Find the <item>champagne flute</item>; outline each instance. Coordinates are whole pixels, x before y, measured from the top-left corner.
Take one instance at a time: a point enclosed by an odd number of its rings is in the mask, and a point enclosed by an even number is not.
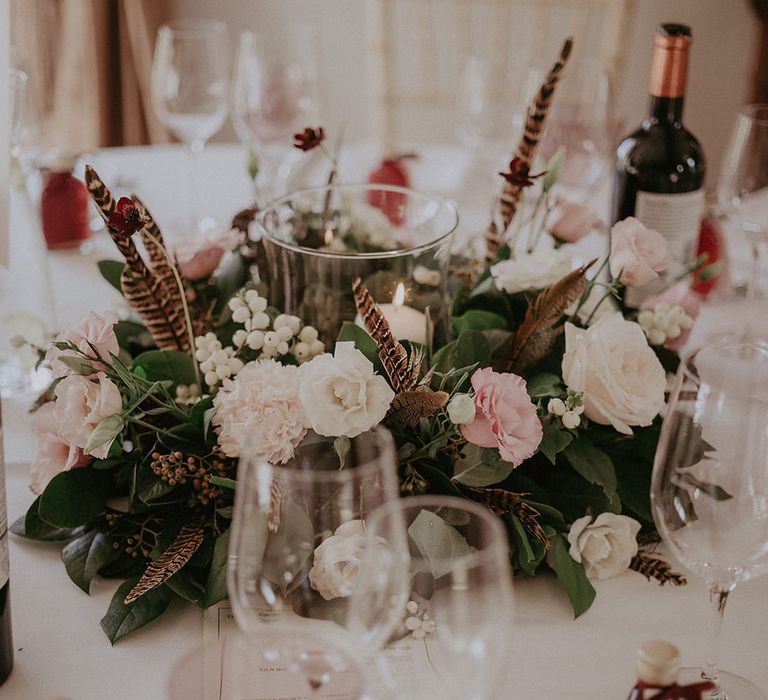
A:
[[[279,467],[263,462],[255,445],[241,453],[228,568],[228,585],[236,622],[258,654],[272,664],[289,669],[300,683],[293,694],[307,693],[313,696],[338,692],[353,698],[362,697],[366,680],[358,663],[368,649],[384,642],[397,622],[391,600],[398,592],[381,597],[380,628],[354,641],[344,628],[350,596],[355,589],[366,553],[365,522],[371,509],[398,496],[399,488],[394,444],[388,430],[377,428],[348,441],[348,450],[335,451],[333,439],[310,436],[297,448],[293,459]],[[402,547],[393,539],[379,548],[377,561],[385,570]]]
[[[741,234],[749,243],[751,255],[751,271],[747,284],[747,298],[752,301],[758,297],[762,259],[768,244],[768,104],[752,104],[742,108],[736,118],[721,168],[718,183],[718,200],[723,212],[733,223]]]
[[[193,229],[201,225],[199,206],[200,196],[200,155],[207,141],[220,130],[227,116],[229,67],[227,27],[220,21],[184,20],[163,25],[158,31],[151,74],[151,90],[153,107],[160,122],[175,136],[187,146],[189,156],[188,195]]]
[[[399,612],[400,623],[395,629],[394,640],[410,636],[414,642],[427,644],[428,656],[437,673],[434,683],[441,685],[438,696],[467,700],[483,700],[503,696],[498,686],[506,669],[512,614],[512,590],[508,540],[501,520],[480,505],[463,499],[445,496],[415,496],[385,503],[370,514],[366,521],[369,555],[372,559],[364,568],[349,611],[349,627],[359,638],[364,630],[380,631],[384,592],[401,591],[403,579],[409,582],[407,604]],[[404,530],[407,535],[407,544],[402,556],[394,556],[389,567],[376,566],[376,542],[402,543]],[[394,596],[394,604],[401,604],[402,596]],[[390,577],[390,585],[384,585],[383,577]],[[402,567],[407,567],[407,576],[403,576]]]
[[[736,343],[706,346],[686,357],[681,364],[664,421],[654,465],[651,489],[651,502],[655,523],[664,542],[686,568],[705,579],[713,608],[709,627],[712,647],[703,669],[691,670],[683,680],[690,682],[694,673],[718,685],[711,697],[715,700],[740,700],[764,697],[753,685],[741,677],[718,670],[718,644],[726,600],[736,584],[768,571],[768,360],[768,346]]]
[[[281,168],[291,147],[291,137],[310,123],[314,115],[315,105],[315,37],[308,28],[301,28],[286,39],[247,31],[241,33],[232,84],[232,121],[239,138],[257,156],[257,195],[267,202],[282,193],[279,180],[283,175]]]

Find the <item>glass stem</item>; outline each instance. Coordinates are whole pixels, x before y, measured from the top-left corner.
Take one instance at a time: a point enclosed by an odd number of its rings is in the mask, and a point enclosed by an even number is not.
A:
[[[189,144],[188,155],[188,195],[189,199],[190,235],[196,234],[201,221],[201,216],[199,206],[201,191],[200,181],[201,171],[200,164],[201,154],[205,144],[203,140],[198,139],[193,141]]]
[[[712,700],[725,700],[720,690],[718,679],[718,667],[721,631],[724,612],[728,597],[733,586],[725,587],[715,584],[710,584],[709,591],[711,606],[711,611],[707,627],[710,646],[706,661],[702,670],[702,678],[714,682],[718,689],[711,695]]]

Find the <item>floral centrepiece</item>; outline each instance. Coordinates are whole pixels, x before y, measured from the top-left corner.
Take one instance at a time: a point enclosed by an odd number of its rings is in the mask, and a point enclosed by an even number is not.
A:
[[[31,538],[67,540],[62,555],[71,579],[86,592],[95,574],[123,579],[101,625],[113,642],[161,614],[174,596],[206,608],[227,596],[225,574],[237,460],[245,439],[267,461],[282,465],[305,440],[331,439],[342,469],[349,440],[383,423],[396,439],[401,494],[439,493],[478,501],[502,518],[510,538],[513,568],[523,576],[554,569],[578,616],[590,607],[596,592],[589,581],[623,573],[628,567],[676,584],[682,579],[660,566],[641,539],[653,535],[648,486],[671,354],[664,346],[689,328],[696,310],[677,295],[640,311],[621,308],[619,292],[624,285],[642,285],[666,266],[658,234],[631,220],[616,224],[611,259],[580,265],[568,243],[603,227],[555,200],[558,160],[531,176],[531,164],[547,105],[568,56],[568,43],[542,88],[524,140],[517,149],[486,232],[486,260],[453,257],[450,283],[453,301],[447,339],[421,343],[396,338],[393,309],[377,304],[363,279],[357,278],[345,292],[354,302],[353,314],[334,338],[323,338],[307,320],[272,306],[248,268],[260,257],[242,235],[222,236],[211,251],[178,251],[175,265],[149,212],[137,198],[115,201],[92,169],[86,182],[126,263],[100,264],[103,275],[122,292],[137,315],[129,320],[92,315],[76,328],[61,334],[45,357],[57,378],[33,420],[39,437],[31,484],[39,496],[13,531]],[[322,537],[301,571],[322,601],[348,596],[354,584],[364,523],[351,511],[345,523]],[[428,291],[444,281],[436,269],[423,267],[416,281]],[[319,147],[324,133],[316,128],[296,137],[298,149]],[[86,545],[90,554],[87,568],[75,563]],[[237,216],[234,225],[242,234],[250,216]]]

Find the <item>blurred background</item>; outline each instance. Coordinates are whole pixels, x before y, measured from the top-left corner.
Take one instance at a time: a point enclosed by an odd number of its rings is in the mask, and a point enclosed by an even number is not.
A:
[[[713,186],[734,113],[740,104],[766,98],[765,20],[768,16],[766,0],[322,0],[47,0],[11,0],[12,63],[30,75],[25,140],[43,149],[55,147],[82,152],[102,147],[166,142],[173,139],[151,106],[151,67],[158,26],[172,20],[202,18],[223,20],[228,30],[228,50],[234,63],[240,31],[251,30],[269,38],[280,50],[300,49],[311,76],[309,88],[317,123],[343,134],[346,141],[374,138],[386,153],[429,142],[458,143],[477,149],[502,140],[511,148],[525,99],[535,80],[535,68],[549,62],[566,34],[576,35],[576,52],[569,70],[574,91],[594,105],[607,139],[622,133],[645,115],[653,29],[664,20],[691,24],[694,37],[685,121],[701,141],[709,161],[707,184]],[[236,141],[235,112],[210,140]]]

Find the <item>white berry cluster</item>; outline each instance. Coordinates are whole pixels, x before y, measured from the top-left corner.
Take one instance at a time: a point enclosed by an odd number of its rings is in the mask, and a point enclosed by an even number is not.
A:
[[[580,392],[568,389],[565,400],[558,398],[550,399],[547,407],[548,413],[560,418],[564,427],[568,429],[575,429],[581,424],[581,415],[584,410],[583,400]]]
[[[190,385],[177,385],[176,390],[176,402],[183,405],[193,405],[201,400],[201,393],[200,388],[195,383]]]
[[[435,631],[436,627],[435,621],[431,619],[429,613],[425,611],[419,614],[419,604],[415,601],[411,600],[406,604],[407,616],[404,623],[406,628],[414,639],[420,640],[424,638]]]
[[[639,314],[638,321],[646,335],[651,345],[662,345],[668,340],[674,340],[680,337],[683,331],[691,329],[693,323],[693,318],[687,314],[680,305],[671,305],[666,302],[659,302],[651,309],[642,310]]]
[[[286,314],[279,314],[273,321],[266,312],[268,304],[267,299],[263,297],[255,290],[248,290],[243,294],[233,297],[228,304],[232,312],[232,320],[245,327],[234,332],[233,343],[237,351],[246,348],[260,352],[261,356],[266,358],[279,357],[292,352],[300,364],[309,360],[325,351],[324,344],[318,340],[318,331],[311,326],[302,326],[301,318]]]
[[[204,336],[196,337],[195,342],[195,356],[201,370],[204,374],[204,381],[211,389],[225,379],[237,374],[244,365],[243,361],[235,356],[235,351],[231,346],[224,347],[214,333],[210,332]]]

